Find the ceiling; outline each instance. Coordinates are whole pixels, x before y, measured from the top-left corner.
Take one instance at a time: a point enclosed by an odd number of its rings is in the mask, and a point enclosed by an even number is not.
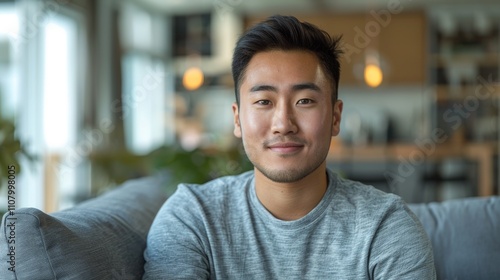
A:
[[[167,14],[182,14],[209,11],[213,10],[223,12],[232,11],[247,14],[270,13],[289,13],[296,12],[307,13],[330,12],[335,13],[358,12],[369,11],[375,9],[387,9],[391,7],[408,10],[415,9],[431,9],[438,6],[445,6],[449,8],[460,6],[464,6],[485,7],[485,10],[491,10],[487,7],[494,5],[497,9],[499,2],[496,0],[478,0],[474,1],[466,0],[380,0],[250,0],[163,0],[133,0],[149,7]]]

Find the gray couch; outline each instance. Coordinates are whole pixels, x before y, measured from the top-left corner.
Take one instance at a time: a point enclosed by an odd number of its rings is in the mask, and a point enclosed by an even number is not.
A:
[[[140,279],[143,272],[144,259],[143,254],[146,244],[146,236],[156,213],[166,199],[165,188],[166,183],[158,178],[143,178],[131,181],[99,197],[83,203],[73,208],[48,215],[36,209],[30,208],[18,209],[13,216],[8,213],[3,217],[1,229],[0,246],[0,279]],[[433,243],[438,279],[500,279],[500,197],[472,198],[437,203],[409,205],[423,224]],[[15,265],[15,273],[8,270]]]

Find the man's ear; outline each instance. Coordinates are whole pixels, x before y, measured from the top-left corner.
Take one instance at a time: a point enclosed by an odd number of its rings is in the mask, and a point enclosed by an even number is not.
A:
[[[234,128],[233,133],[237,138],[241,138],[242,137],[240,120],[239,117],[239,106],[236,104],[238,103],[233,103],[232,105],[234,121]]]
[[[341,115],[342,113],[343,108],[343,104],[342,100],[336,100],[336,101],[333,108],[333,113],[332,132],[332,136],[337,136],[340,132]]]

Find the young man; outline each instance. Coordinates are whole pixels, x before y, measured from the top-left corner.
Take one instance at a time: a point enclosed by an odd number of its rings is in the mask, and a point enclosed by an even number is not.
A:
[[[235,48],[232,67],[237,102],[233,105],[235,136],[242,138],[246,154],[255,167],[253,171],[236,176],[223,177],[201,185],[181,185],[160,211],[149,232],[144,279],[435,279],[435,273],[430,243],[419,222],[399,197],[385,193],[359,183],[343,179],[326,168],[326,159],[332,136],[338,136],[343,104],[337,97],[339,74],[339,40],[307,23],[301,23],[295,17],[275,16],[255,26],[240,38]]]

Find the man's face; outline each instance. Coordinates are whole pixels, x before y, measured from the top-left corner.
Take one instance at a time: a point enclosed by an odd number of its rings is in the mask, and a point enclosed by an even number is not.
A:
[[[245,75],[240,87],[240,105],[233,104],[234,120],[235,125],[234,132],[236,137],[242,138],[244,147],[248,157],[255,167],[257,172],[276,182],[295,182],[306,177],[325,163],[332,136],[338,135],[342,108],[342,101],[337,101],[333,106],[331,99],[335,89],[323,71],[317,57],[312,53],[304,51],[269,51],[256,54],[250,61],[246,69]]]

